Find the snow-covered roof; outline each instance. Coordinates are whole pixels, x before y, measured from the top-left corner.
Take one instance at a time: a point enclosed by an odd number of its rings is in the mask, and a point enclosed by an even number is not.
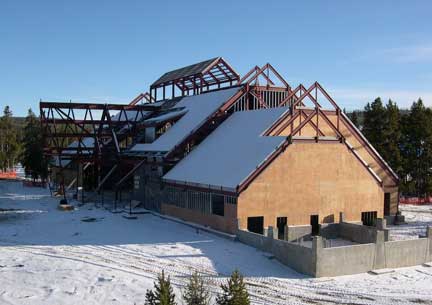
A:
[[[79,141],[75,141],[68,145],[68,148],[76,148],[81,147],[81,153],[84,154],[90,154],[92,153],[95,146],[95,142],[93,137],[84,137],[83,139],[82,137],[81,144]],[[67,155],[71,155],[76,154],[76,151],[71,151],[65,150],[63,154]]]
[[[144,124],[148,125],[161,123],[164,122],[169,121],[185,114],[188,111],[185,109],[175,109],[175,110],[165,113],[155,117],[150,118],[144,121]]]
[[[233,114],[188,155],[170,170],[163,178],[167,181],[175,182],[185,184],[194,184],[205,187],[213,187],[234,190],[243,181],[285,141],[286,137],[260,136],[264,131],[288,109],[286,108],[271,108],[271,109],[237,112]]]
[[[119,122],[126,121],[139,121],[144,119],[149,116],[153,112],[151,111],[143,111],[139,112],[135,110],[128,110],[124,111],[121,111],[114,115],[111,119],[113,121],[121,121]]]
[[[63,157],[60,163],[60,159],[58,155],[54,157],[51,163],[58,167],[65,167],[69,165],[72,160],[70,159],[72,156],[77,154],[77,151],[71,150],[65,150],[63,153]],[[90,137],[84,137],[83,139],[82,137],[81,148],[81,154],[92,154],[95,146],[94,138]],[[76,140],[69,144],[67,148],[75,148],[79,147],[79,141]]]
[[[201,73],[220,57],[218,57],[207,60],[194,64],[184,67],[171,71],[168,72],[164,74],[157,80],[152,84],[152,86],[156,86],[160,84],[164,83],[178,79],[183,78],[194,75],[200,73]]]
[[[111,117],[111,121],[121,121],[119,122],[128,121],[140,121],[145,119],[150,116],[154,112],[150,111],[143,111],[139,112],[134,110],[128,110],[119,112]],[[95,147],[95,142],[93,137],[83,137],[81,145],[81,154],[92,154]],[[58,158],[58,156],[55,161],[55,165],[64,167],[68,165],[71,161],[71,159],[62,159],[61,165]],[[79,144],[79,141],[74,141],[68,145],[68,148],[77,148]],[[73,150],[67,150],[63,152],[63,155],[75,155],[78,153]],[[124,131],[130,128],[129,124],[125,123],[125,124],[120,131]],[[160,102],[157,106],[159,107],[161,104]],[[89,149],[83,149],[87,147]]]
[[[60,167],[64,168],[70,164],[71,160],[69,159],[62,158],[60,163],[60,157],[58,156],[53,156],[53,157],[50,161],[50,162],[53,166]]]
[[[176,105],[176,107],[183,107],[187,111],[180,120],[157,139],[153,143],[137,144],[131,148],[131,152],[166,152],[170,151],[178,144],[197,129],[215,112],[230,98],[240,89],[236,87],[234,88],[228,88],[223,90],[219,90],[192,96],[183,97]]]

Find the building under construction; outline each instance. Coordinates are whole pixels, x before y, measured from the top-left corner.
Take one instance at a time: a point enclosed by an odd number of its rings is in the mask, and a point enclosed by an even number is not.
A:
[[[256,66],[242,77],[223,58],[219,57],[165,73],[150,86],[148,93],[141,94],[128,105],[107,104],[40,102],[40,115],[45,134],[45,151],[53,160],[52,174],[63,190],[82,187],[101,197],[108,190],[117,194],[114,200],[121,201],[121,193],[128,194],[134,208],[141,207],[230,233],[234,233],[239,228],[262,234],[270,225],[283,231],[286,226],[317,233],[323,224],[338,222],[342,212],[346,221],[361,221],[365,224],[372,224],[376,218],[395,215],[398,208],[398,177],[318,82],[306,87],[301,84],[295,87],[288,84],[272,65]]]

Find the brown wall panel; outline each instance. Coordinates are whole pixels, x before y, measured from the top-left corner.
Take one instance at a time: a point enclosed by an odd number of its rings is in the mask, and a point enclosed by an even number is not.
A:
[[[339,121],[339,129],[347,141],[353,146],[355,150],[361,157],[374,171],[383,181],[386,191],[391,193],[391,214],[396,214],[397,210],[399,194],[398,193],[398,188],[391,176],[373,157],[367,150],[364,145],[360,143],[348,128],[347,124],[341,118]],[[318,123],[320,130],[327,136],[335,136],[335,133],[327,123],[320,117]],[[316,132],[310,124],[308,124],[301,130],[301,136],[316,136]],[[336,127],[337,125],[337,115],[328,114],[328,117]],[[291,127],[287,127],[281,134],[281,136],[285,136],[290,135]],[[293,123],[293,129],[300,124],[300,120],[296,119]],[[312,120],[316,125],[316,116]],[[288,118],[283,123],[282,121],[281,126],[290,119]],[[278,128],[274,129],[278,131]]]
[[[264,226],[276,226],[276,217],[288,216],[288,225],[304,225],[310,223],[310,215],[319,214],[320,223],[339,221],[339,212],[344,212],[347,221],[361,221],[361,211],[378,211],[378,217],[383,217],[384,194],[383,189],[346,146],[340,143],[302,143],[294,142],[253,181],[246,190],[241,193],[238,199],[238,218],[243,229],[247,228],[247,217],[256,216],[264,216]]]

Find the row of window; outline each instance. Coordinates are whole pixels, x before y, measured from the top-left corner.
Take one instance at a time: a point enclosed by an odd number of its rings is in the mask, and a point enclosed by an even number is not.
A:
[[[181,208],[185,208],[198,211],[203,214],[213,214],[217,215],[224,216],[224,203],[237,204],[237,198],[235,197],[207,192],[195,191],[188,189],[184,189],[173,187],[166,187],[164,190],[164,198],[165,203],[176,206]]]
[[[247,222],[247,227],[248,231],[260,234],[264,233],[264,216],[256,216],[254,217],[248,217]],[[375,226],[377,217],[377,211],[371,211],[367,212],[361,212],[361,218],[363,225],[370,226]],[[283,239],[284,232],[285,228],[288,224],[287,221],[287,217],[277,217],[276,222],[276,226],[278,230],[278,239]],[[312,235],[316,235],[319,234],[319,230],[320,226],[319,221],[319,215],[310,215],[310,224],[312,227]]]
[[[377,215],[377,211],[372,211],[368,212],[363,212],[362,211],[361,218],[363,225],[370,226],[375,226],[376,224]]]

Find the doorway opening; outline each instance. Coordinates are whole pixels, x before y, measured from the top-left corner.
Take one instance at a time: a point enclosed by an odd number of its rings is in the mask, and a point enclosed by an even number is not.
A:
[[[384,216],[389,216],[390,214],[390,193],[385,193],[384,196]]]
[[[260,217],[248,217],[247,221],[247,225],[248,231],[263,235],[264,227],[264,217],[262,216],[258,216]]]
[[[320,230],[319,223],[319,215],[311,215],[310,220],[310,225],[312,226],[312,230],[311,234],[314,236],[318,235],[319,233],[319,228]]]
[[[277,217],[277,223],[278,235],[278,239],[283,240],[284,238],[285,227],[287,226],[287,217]]]

